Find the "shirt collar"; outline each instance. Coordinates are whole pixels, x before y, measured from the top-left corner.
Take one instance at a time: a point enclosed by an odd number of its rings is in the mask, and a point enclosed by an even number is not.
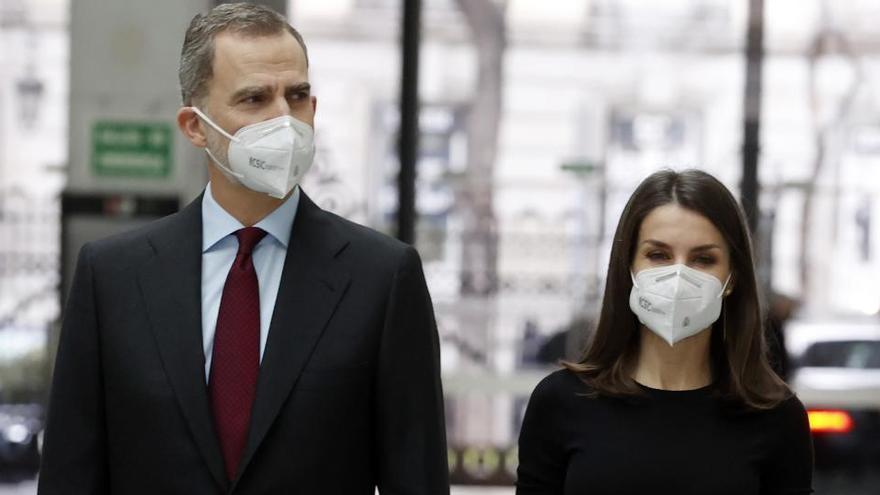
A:
[[[202,204],[203,230],[203,244],[202,249],[203,253],[208,251],[221,240],[227,236],[244,227],[237,219],[230,214],[213,198],[210,181],[204,192]],[[296,186],[293,193],[286,201],[255,225],[264,230],[286,248],[289,243],[293,222],[297,212],[300,194],[300,187]]]

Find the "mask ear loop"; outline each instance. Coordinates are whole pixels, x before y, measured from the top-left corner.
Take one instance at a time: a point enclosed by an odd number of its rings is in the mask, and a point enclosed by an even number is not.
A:
[[[198,107],[192,106],[193,111],[203,120],[207,123],[218,132],[224,136],[231,141],[238,141],[238,139],[231,135],[221,128],[210,119],[205,113],[201,111]]]
[[[207,154],[216,165],[224,172],[234,177],[239,179],[243,179],[244,175],[233,171],[229,168],[221,163],[211,152],[206,146],[205,150]]]
[[[209,124],[212,128],[231,141],[238,141],[238,139],[230,135],[224,130],[218,126],[203,112],[197,107],[193,106],[192,109],[202,120]],[[213,162],[224,172],[229,175],[238,179],[243,179],[244,175],[233,171],[227,166],[221,163],[206,146],[204,149]]]
[[[732,277],[732,273],[730,274],[729,274],[725,282],[724,283],[722,288],[718,296],[720,298],[730,294],[725,292],[727,291],[726,290]]]

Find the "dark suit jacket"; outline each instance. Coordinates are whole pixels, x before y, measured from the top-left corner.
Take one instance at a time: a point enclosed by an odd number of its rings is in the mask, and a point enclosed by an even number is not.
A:
[[[201,277],[202,225],[200,197],[180,212],[137,230],[83,246],[65,312],[50,400],[39,486],[39,494],[308,494],[373,495],[376,485],[382,494],[448,494],[448,474],[437,331],[419,257],[413,248],[317,208],[303,193],[299,205],[259,375],[248,440],[236,480],[227,481],[212,418],[204,372],[201,323]]]

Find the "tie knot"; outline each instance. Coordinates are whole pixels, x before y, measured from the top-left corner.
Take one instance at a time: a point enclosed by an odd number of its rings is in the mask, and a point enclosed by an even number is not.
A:
[[[266,231],[256,227],[246,227],[236,231],[235,234],[239,241],[238,255],[249,256],[252,252],[255,245],[266,235]]]

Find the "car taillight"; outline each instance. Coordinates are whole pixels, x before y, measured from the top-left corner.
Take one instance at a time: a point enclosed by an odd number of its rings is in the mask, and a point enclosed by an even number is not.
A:
[[[808,410],[808,416],[811,433],[849,433],[853,428],[854,424],[852,418],[846,411],[838,410]]]

